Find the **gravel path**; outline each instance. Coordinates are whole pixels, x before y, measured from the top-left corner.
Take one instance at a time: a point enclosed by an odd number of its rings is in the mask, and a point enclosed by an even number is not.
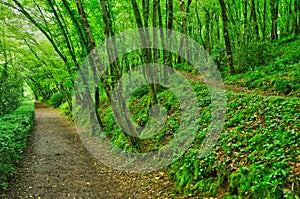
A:
[[[127,174],[105,167],[91,156],[84,147],[81,142],[72,123],[68,121],[55,110],[41,103],[36,103],[35,124],[25,152],[23,160],[20,164],[20,168],[12,182],[10,187],[7,193],[0,195],[1,198],[7,198],[11,199],[22,198],[48,198],[52,199],[67,198],[101,198],[105,199],[130,198],[136,198],[140,199],[147,198],[169,198],[170,191],[173,186],[167,179],[164,173],[160,171],[152,174],[140,175]]]

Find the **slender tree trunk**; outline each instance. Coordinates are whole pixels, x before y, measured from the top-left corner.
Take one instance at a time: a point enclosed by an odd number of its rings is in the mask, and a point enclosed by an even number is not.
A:
[[[267,37],[267,33],[266,29],[267,25],[267,0],[264,0],[263,16],[263,26],[262,31],[263,29],[262,33],[263,31],[263,38],[266,39]]]
[[[144,17],[144,22],[147,24],[143,24],[141,16],[136,0],[131,0],[132,5],[134,12],[137,25],[139,29],[139,33],[142,41],[142,44],[144,48],[142,49],[143,61],[145,63],[151,63],[152,60],[151,55],[151,50],[147,49],[146,47],[150,40],[149,39],[149,35],[147,30],[146,30],[148,27],[148,16],[149,10],[148,12],[149,6],[147,2],[143,3],[145,7],[144,9],[146,10],[143,15]],[[150,106],[157,104],[157,98],[155,88],[153,84],[149,84],[148,90],[149,88],[150,102]],[[153,78],[153,73],[152,75],[153,70],[151,69],[148,70],[146,76],[149,80],[152,78]]]
[[[251,15],[253,19],[254,27],[254,31],[256,38],[257,42],[259,39],[259,29],[257,17],[255,2],[255,0],[251,0]]]
[[[244,45],[246,46],[249,40],[248,24],[248,4],[247,0],[245,0],[244,3]]]
[[[115,35],[114,34],[112,26],[112,21],[109,10],[107,8],[105,0],[100,0],[100,2],[102,9],[102,14],[105,27],[106,43],[109,58],[111,63],[112,63],[110,67],[111,67],[112,81],[114,84],[118,81],[122,74],[119,68],[118,63],[115,59],[116,59],[116,52],[115,45],[116,47],[115,41],[111,38]],[[139,135],[132,123],[131,120],[130,116],[127,111],[126,104],[126,98],[125,100],[122,92],[118,92],[116,96],[117,98],[118,104],[111,104],[114,106],[118,106],[118,111],[122,111],[124,117],[118,116],[118,119],[122,121],[120,125],[124,125],[122,129],[128,131],[130,131],[125,133],[131,133],[135,137],[129,136],[126,134],[132,145],[140,149],[139,142],[137,138]],[[120,88],[123,85],[119,85]],[[114,87],[117,85],[112,85]],[[120,91],[122,90],[121,88]]]
[[[163,22],[162,18],[161,5],[160,6],[161,1],[159,0],[157,0],[158,17],[158,24],[160,29],[160,33],[161,43],[163,50],[163,56],[164,64],[166,64],[167,56],[165,48],[165,37],[163,29]]]
[[[294,33],[297,34],[295,35],[300,34],[300,4],[299,0],[295,0],[294,3],[294,17],[295,15],[294,20]]]
[[[113,39],[114,33],[112,25],[112,20],[110,14],[110,13],[106,4],[106,0],[100,0],[100,2],[102,9],[102,16],[104,23],[105,30],[106,40],[108,55],[111,64],[110,67],[111,78],[114,85],[117,81],[118,81],[122,74],[120,73],[122,73],[119,67],[118,62],[116,59],[116,51],[115,46],[116,48],[115,40]],[[115,85],[111,86],[114,87]]]
[[[83,32],[82,27],[76,18],[73,12],[70,7],[69,3],[65,0],[62,0],[64,6],[68,13],[68,14],[70,17],[72,21],[72,22],[74,25],[75,26],[80,38],[80,43],[82,47],[83,51],[81,56],[84,57],[89,53],[87,47],[88,46],[87,41],[85,37]]]
[[[45,14],[42,10],[39,4],[40,3],[38,3],[34,0],[33,1],[33,2],[38,9],[42,18],[44,24],[44,28],[48,34],[49,34],[52,39],[53,39],[53,36],[51,31],[50,30],[49,25],[48,27],[48,22],[47,22]]]
[[[211,32],[210,25],[211,19],[210,10],[208,9],[203,8],[205,12],[205,38],[206,50],[209,54],[211,50]]]
[[[204,41],[202,34],[202,25],[201,20],[199,14],[198,7],[198,3],[196,2],[195,12],[196,14],[197,20],[199,27],[199,36],[202,44],[205,50],[207,51],[207,47]]]
[[[152,23],[154,28],[153,37],[153,59],[155,64],[158,63],[158,56],[157,43],[158,41],[156,27],[157,29],[157,19],[158,3],[159,3],[158,0],[153,0],[153,10],[152,15],[153,13],[152,20],[153,22]]]
[[[274,41],[278,39],[278,26],[277,22],[278,16],[278,0],[272,0],[270,1],[271,13],[272,26],[271,33],[271,39]]]
[[[222,12],[223,27],[223,31],[226,49],[228,65],[229,73],[231,74],[235,74],[235,71],[233,63],[233,59],[232,55],[231,44],[229,36],[228,28],[228,20],[226,8],[224,1],[225,0],[219,0],[221,6]]]
[[[78,71],[80,69],[79,65],[77,61],[77,59],[72,48],[72,44],[71,43],[68,35],[66,31],[66,27],[64,26],[63,25],[58,14],[59,11],[57,12],[56,8],[55,8],[53,3],[52,0],[47,0],[47,1],[49,5],[52,10],[58,24],[63,34],[65,41],[67,45],[68,51],[70,54],[75,65]]]
[[[216,31],[216,35],[217,43],[221,42],[220,41],[221,35],[220,37],[220,32],[219,23],[220,25],[219,21],[220,17],[218,13],[215,14],[216,28],[217,26]]]
[[[83,7],[81,0],[76,0],[77,9],[80,16],[81,21],[83,25],[84,32],[86,36],[87,40],[88,50],[89,54],[96,46],[93,35],[92,34],[89,23],[87,20],[86,14]]]
[[[81,0],[76,0],[76,3],[78,11],[79,12],[81,21],[83,25],[84,31],[85,34],[88,42],[87,44],[87,48],[89,53],[89,60],[93,74],[94,77],[95,89],[94,97],[95,101],[95,111],[97,119],[101,127],[103,127],[103,124],[99,114],[98,109],[100,105],[100,101],[98,81],[97,75],[96,64],[100,64],[100,59],[97,51],[93,51],[94,49],[96,50],[96,46],[94,38],[90,28],[90,26],[85,13]],[[109,93],[108,86],[104,83],[103,82],[106,93]],[[92,96],[88,95],[89,101],[92,101]],[[85,73],[84,75],[83,73],[83,79],[84,77]],[[91,118],[92,120],[92,116],[91,114]]]
[[[185,1],[183,0],[179,0],[180,6],[180,10],[182,14],[182,33],[186,35],[187,35],[187,21],[189,12],[189,8],[192,1],[193,0],[188,0],[187,5],[185,5]],[[183,54],[183,48],[185,44],[185,37],[181,37],[180,41],[179,54]],[[183,60],[181,56],[178,56],[177,64],[178,63],[183,63]]]
[[[167,28],[166,35],[166,43],[165,43],[167,48],[170,49],[172,42],[170,38],[172,37],[172,33],[174,18],[174,11],[173,0],[166,0],[166,9],[167,7],[166,14],[166,24]],[[173,67],[172,54],[170,51],[166,51],[166,63],[169,67]],[[165,67],[164,72],[164,76],[167,77],[172,73],[172,72]],[[168,83],[168,79],[166,77],[164,80],[166,84]]]

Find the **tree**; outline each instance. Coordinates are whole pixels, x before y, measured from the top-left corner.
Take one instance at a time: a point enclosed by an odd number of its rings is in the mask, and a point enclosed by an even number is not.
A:
[[[227,15],[226,6],[224,2],[224,0],[219,0],[221,7],[222,11],[223,29],[223,34],[225,42],[227,57],[228,67],[230,75],[231,74],[235,74],[235,70],[234,68],[232,55],[231,44],[229,36],[228,25],[228,19]]]
[[[278,0],[272,0],[270,1],[271,13],[272,26],[271,31],[271,38],[273,41],[278,39],[278,21],[277,23],[278,18],[278,14],[279,4]]]

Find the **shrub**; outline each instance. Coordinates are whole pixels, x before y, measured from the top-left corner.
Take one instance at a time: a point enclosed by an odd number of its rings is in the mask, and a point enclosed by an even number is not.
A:
[[[11,113],[0,117],[0,168],[0,189],[6,189],[8,185],[7,181],[10,176],[15,172],[16,164],[20,159],[22,153],[26,145],[28,134],[31,129],[33,125],[34,115],[34,107],[32,102],[28,100],[25,100],[20,107]]]
[[[59,108],[62,112],[63,114],[71,118],[69,119],[72,119],[72,112],[71,108],[67,102],[63,103],[59,106]]]
[[[3,115],[11,112],[17,108],[20,104],[20,97],[21,97],[20,93],[20,88],[17,84],[9,83],[2,83],[2,85],[0,81],[0,115]]]
[[[50,103],[52,107],[56,108],[60,106],[64,101],[64,95],[62,93],[58,92],[58,93],[53,94],[50,99]]]
[[[284,79],[276,79],[274,84],[273,86],[274,90],[279,92],[287,94],[291,92],[291,88],[288,81]]]
[[[236,67],[236,71],[239,73],[243,73],[249,70],[265,64],[269,62],[274,57],[270,43],[264,42],[255,42],[257,43],[253,43],[247,47],[245,47],[241,49],[235,49],[237,50],[234,54],[234,59],[237,66]]]

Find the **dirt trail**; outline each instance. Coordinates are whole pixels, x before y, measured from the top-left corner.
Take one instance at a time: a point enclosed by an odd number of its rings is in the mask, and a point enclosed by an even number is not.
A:
[[[261,89],[257,88],[253,89],[250,89],[246,87],[242,87],[237,85],[227,84],[225,84],[225,89],[228,91],[232,91],[236,93],[241,93],[254,94],[258,94],[267,97],[271,96],[275,97],[274,96],[286,98],[290,98],[290,96],[275,92],[269,91],[265,91]],[[197,75],[187,72],[180,72],[180,74],[182,74],[189,80],[198,83],[199,81],[204,82],[204,81],[201,75],[197,74]]]
[[[36,103],[35,124],[26,150],[18,172],[12,182],[8,192],[0,196],[0,198],[23,198],[48,198],[52,199],[65,198],[101,198],[105,199],[128,198],[167,198],[172,185],[166,178],[163,172],[156,172],[156,174],[140,175],[125,174],[111,169],[104,166],[92,157],[83,146],[77,134],[74,126],[56,111],[41,103]]]

